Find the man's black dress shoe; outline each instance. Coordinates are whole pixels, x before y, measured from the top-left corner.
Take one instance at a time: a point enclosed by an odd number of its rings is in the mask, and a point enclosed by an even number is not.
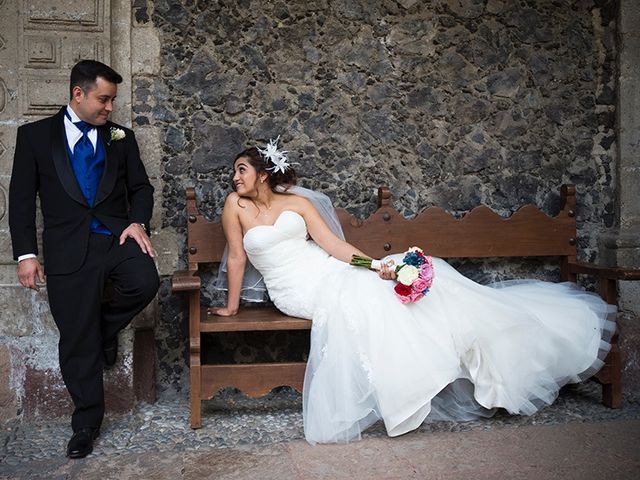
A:
[[[115,339],[107,343],[103,344],[103,354],[104,366],[107,368],[111,368],[116,363],[118,348],[118,341],[117,336]]]
[[[68,442],[67,451],[67,457],[74,459],[84,458],[93,451],[93,441],[98,437],[100,432],[98,428],[86,427],[76,431]]]

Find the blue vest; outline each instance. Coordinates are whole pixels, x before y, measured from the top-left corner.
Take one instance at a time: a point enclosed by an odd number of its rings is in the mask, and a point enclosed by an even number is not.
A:
[[[67,148],[71,162],[72,168],[81,190],[89,206],[93,206],[95,201],[98,187],[104,171],[106,155],[103,143],[98,134],[95,153],[91,161],[88,165],[81,161],[76,161],[73,152],[69,147],[67,142]],[[92,217],[90,229],[92,233],[96,233],[109,235],[113,233],[96,218]]]

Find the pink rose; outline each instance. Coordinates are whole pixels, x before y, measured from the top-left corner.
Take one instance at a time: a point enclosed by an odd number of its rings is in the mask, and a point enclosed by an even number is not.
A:
[[[423,296],[422,292],[412,292],[410,296],[410,300],[411,302],[415,302],[421,299]]]
[[[399,295],[396,293],[397,298],[399,299],[402,304],[406,304],[410,302],[410,297],[407,296],[403,296]]]
[[[417,292],[421,293],[430,286],[428,281],[421,277],[416,280],[415,280],[411,286],[412,290],[413,293]]]

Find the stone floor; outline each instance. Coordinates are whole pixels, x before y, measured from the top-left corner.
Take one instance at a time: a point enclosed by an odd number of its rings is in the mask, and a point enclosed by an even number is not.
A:
[[[554,478],[553,472],[573,478],[603,478],[589,475],[619,464],[621,471],[608,478],[640,478],[640,398],[626,398],[622,409],[612,410],[600,405],[598,385],[587,383],[565,388],[555,403],[531,417],[513,416],[499,411],[493,418],[464,423],[448,422],[426,423],[415,432],[396,439],[389,439],[379,423],[366,432],[362,441],[345,446],[309,446],[303,439],[300,395],[288,389],[280,389],[260,399],[250,399],[233,391],[225,391],[205,404],[202,428],[193,432],[189,427],[187,398],[164,396],[154,405],[142,404],[130,415],[107,417],[93,454],[83,460],[73,461],[64,458],[64,449],[70,433],[67,419],[43,420],[31,423],[11,423],[3,425],[0,455],[0,478],[45,478],[49,479],[96,478],[194,478],[348,478]],[[492,445],[493,463],[481,462],[483,445]],[[598,465],[593,461],[603,448],[607,451],[607,461]],[[546,464],[539,477],[529,468],[535,464]],[[440,443],[454,449],[439,459]],[[508,465],[517,475],[504,477]],[[504,449],[506,463],[499,461],[500,450]],[[439,473],[430,472],[427,457]],[[588,476],[576,477],[569,471],[582,472]],[[420,457],[412,459],[412,452],[418,452]],[[578,470],[566,469],[579,464]]]

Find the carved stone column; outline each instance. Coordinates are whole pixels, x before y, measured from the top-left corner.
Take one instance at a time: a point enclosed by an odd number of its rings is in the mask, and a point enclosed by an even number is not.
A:
[[[49,311],[45,288],[38,293],[24,289],[17,282],[9,235],[7,215],[7,195],[12,166],[16,132],[19,125],[56,113],[60,107],[68,102],[70,69],[79,59],[95,59],[111,65],[123,76],[125,82],[119,88],[113,120],[131,127],[131,0],[0,0],[0,367],[9,373],[0,377],[0,421],[22,415],[26,417],[70,414],[71,402],[59,372],[57,356],[58,333]],[[120,337],[120,357],[116,367],[104,375],[108,411],[123,411],[132,408],[137,397],[149,401],[154,399],[154,347],[153,328],[158,305],[153,302]],[[134,382],[144,387],[135,389]],[[138,351],[134,357],[134,343]]]
[[[601,254],[606,264],[624,267],[640,268],[640,176],[640,91],[638,87],[640,79],[640,4],[636,0],[620,0],[618,16],[618,83],[617,122],[617,172],[618,226],[614,231],[608,232],[601,237]],[[640,393],[640,361],[637,353],[640,349],[640,282],[619,282],[619,303],[621,311],[619,322],[622,328],[621,349],[625,358],[623,370],[624,375],[625,391]]]

